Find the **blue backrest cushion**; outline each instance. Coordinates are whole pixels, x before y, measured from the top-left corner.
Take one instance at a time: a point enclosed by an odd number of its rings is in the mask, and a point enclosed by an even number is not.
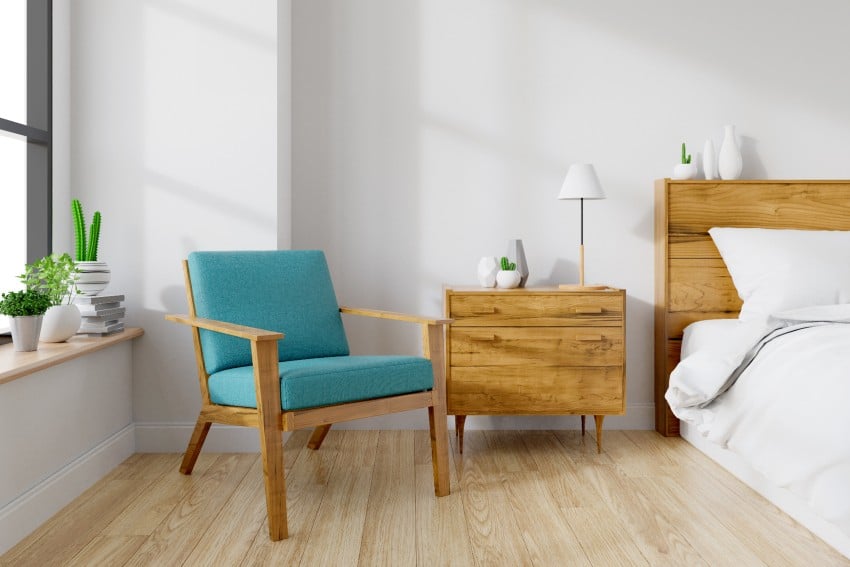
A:
[[[285,338],[278,343],[280,361],[348,355],[349,349],[324,252],[315,250],[192,252],[188,258],[190,278],[197,316],[284,333]],[[252,365],[249,340],[201,329],[200,338],[207,372],[211,374],[225,369]]]

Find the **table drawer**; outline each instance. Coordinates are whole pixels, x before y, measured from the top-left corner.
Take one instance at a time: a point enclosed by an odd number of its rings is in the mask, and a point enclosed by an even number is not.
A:
[[[532,294],[512,295],[508,293],[498,294],[477,293],[473,294],[453,294],[449,296],[448,316],[455,320],[454,325],[507,325],[545,326],[560,325],[592,325],[619,324],[623,319],[623,294],[616,292],[596,293],[590,294]]]
[[[509,365],[548,366],[622,366],[624,355],[624,339],[622,327],[461,327],[453,326],[450,331],[449,365],[454,366],[492,366]]]
[[[618,414],[624,412],[624,367],[536,368],[510,366],[485,366],[481,367],[452,367],[451,378],[447,385],[448,414],[551,414],[570,413],[593,414]]]

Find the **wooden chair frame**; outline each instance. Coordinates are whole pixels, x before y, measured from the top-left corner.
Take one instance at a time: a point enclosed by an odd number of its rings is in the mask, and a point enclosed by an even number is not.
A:
[[[277,541],[288,537],[282,432],[309,427],[316,427],[307,445],[312,449],[318,449],[333,423],[427,407],[428,412],[435,493],[438,497],[450,494],[448,462],[448,439],[446,410],[444,348],[445,327],[451,320],[429,318],[377,310],[340,307],[340,313],[421,324],[424,356],[431,360],[434,376],[434,388],[429,391],[292,411],[281,410],[280,381],[278,367],[278,341],[285,337],[281,333],[197,317],[195,309],[188,263],[185,259],[183,265],[189,315],[166,315],[167,320],[191,326],[202,401],[202,407],[180,468],[181,473],[190,475],[212,424],[217,423],[258,428],[263,466],[270,540]],[[200,328],[250,340],[258,408],[225,406],[211,403],[207,384],[209,377],[205,367],[200,339]]]

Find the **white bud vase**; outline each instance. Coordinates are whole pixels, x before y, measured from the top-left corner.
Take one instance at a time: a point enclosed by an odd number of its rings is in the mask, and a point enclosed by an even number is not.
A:
[[[705,143],[703,153],[703,169],[705,180],[712,180],[717,179],[718,175],[717,168],[717,157],[712,139],[708,139]]]
[[[736,140],[734,125],[726,125],[724,128],[724,137],[719,154],[718,169],[721,179],[728,180],[738,179],[741,174],[743,165],[741,153]]]
[[[499,270],[497,261],[494,256],[485,256],[480,259],[477,270],[478,281],[481,286],[487,288],[491,288],[496,286],[496,275]]]

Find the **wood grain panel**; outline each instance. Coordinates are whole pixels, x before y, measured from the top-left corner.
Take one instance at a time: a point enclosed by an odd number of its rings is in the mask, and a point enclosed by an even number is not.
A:
[[[670,259],[692,258],[720,259],[721,255],[709,234],[671,234],[668,238],[668,253]]]
[[[623,329],[615,327],[560,328],[554,327],[515,328],[511,327],[458,328],[453,330],[450,346],[452,367],[469,366],[523,365],[532,366],[608,366],[621,365],[624,351]]]
[[[521,324],[528,326],[593,325],[618,325],[623,319],[623,303],[621,294],[617,290],[588,293],[568,293],[528,294],[509,296],[502,294],[481,293],[471,294],[448,294],[449,308],[455,326],[475,325],[494,326],[509,326]]]
[[[850,181],[762,181],[749,183],[733,182],[693,182],[671,183],[668,201],[668,229],[670,233],[706,233],[711,227],[737,227],[792,228],[815,230],[850,230]]]
[[[596,414],[618,414],[624,412],[624,375],[622,367],[562,367],[534,368],[526,366],[492,366],[488,367],[453,367],[453,379],[447,392],[448,414],[568,414],[573,413]]]
[[[732,280],[725,265],[721,259],[670,259],[668,272],[669,288],[667,311],[672,312],[686,311],[707,312],[738,312],[742,304]]]

